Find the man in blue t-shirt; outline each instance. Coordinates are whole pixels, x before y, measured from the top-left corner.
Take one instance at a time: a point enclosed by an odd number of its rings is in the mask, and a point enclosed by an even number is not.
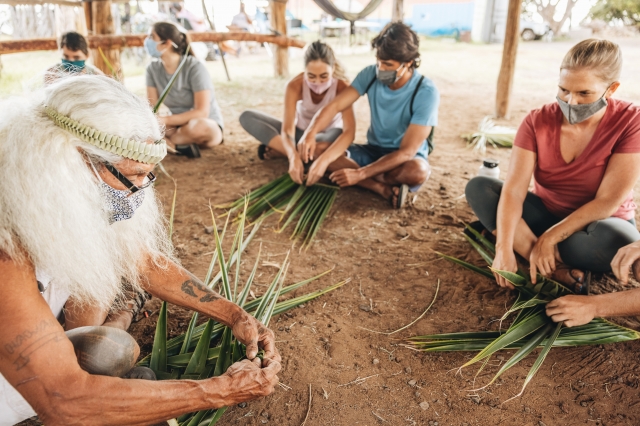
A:
[[[348,146],[330,145],[331,155],[323,155],[324,161],[315,161],[309,170],[306,185],[314,185],[327,171],[331,172],[330,179],[341,187],[356,185],[364,187],[388,199],[394,208],[403,208],[410,188],[416,191],[430,176],[430,169],[427,158],[431,149],[432,130],[437,124],[439,93],[432,81],[418,73],[416,69],[420,64],[419,41],[417,34],[402,22],[394,22],[386,26],[378,36],[373,39],[372,45],[376,52],[377,64],[366,67],[357,76],[350,87],[341,92],[333,101],[317,113],[298,144],[298,149],[304,162],[312,161],[315,147],[315,137],[319,130],[327,126],[336,114],[348,108],[361,96],[367,93],[371,111],[371,125],[367,131],[367,145],[352,144]]]

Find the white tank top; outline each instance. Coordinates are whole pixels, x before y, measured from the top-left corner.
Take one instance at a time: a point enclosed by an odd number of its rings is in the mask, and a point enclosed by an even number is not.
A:
[[[0,377],[0,426],[12,426],[20,422],[36,415],[36,413],[25,399],[20,394],[1,374]],[[69,296],[67,292],[59,290],[46,274],[36,269],[36,279],[41,284],[45,291],[41,291],[42,295],[55,317],[59,317],[66,302]]]
[[[337,92],[338,80],[334,78],[331,85],[327,90],[322,101],[317,104],[314,103],[311,97],[311,91],[305,79],[303,77],[302,92],[302,99],[296,102],[296,127],[302,130],[306,130],[317,111],[332,101],[336,96]],[[327,127],[322,131],[332,128],[342,128],[343,126],[342,114],[338,113]]]

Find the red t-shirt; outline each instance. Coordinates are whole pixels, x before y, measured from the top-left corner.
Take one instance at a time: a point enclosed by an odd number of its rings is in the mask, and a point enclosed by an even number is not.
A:
[[[540,197],[549,211],[556,216],[563,218],[587,203],[593,200],[604,176],[608,162],[612,154],[631,153],[640,153],[640,107],[615,99],[609,99],[605,114],[585,150],[573,161],[567,164],[562,157],[560,149],[560,132],[563,119],[563,115],[557,103],[548,104],[539,109],[530,112],[520,126],[513,145],[537,153],[537,161],[534,173],[534,193]],[[613,216],[628,220],[634,217],[635,207],[632,191]]]

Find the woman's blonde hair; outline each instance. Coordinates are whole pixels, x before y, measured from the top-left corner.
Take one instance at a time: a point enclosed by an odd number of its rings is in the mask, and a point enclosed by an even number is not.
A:
[[[589,69],[594,71],[600,79],[610,84],[618,80],[621,74],[622,62],[622,56],[620,48],[617,44],[607,40],[589,39],[580,42],[571,48],[564,58],[561,65],[560,69],[574,70],[581,69]]]
[[[304,58],[305,66],[311,62],[317,60],[319,60],[334,68],[333,76],[337,79],[342,81],[349,82],[344,68],[341,63],[337,59],[333,50],[329,45],[318,40],[309,45],[305,52]]]

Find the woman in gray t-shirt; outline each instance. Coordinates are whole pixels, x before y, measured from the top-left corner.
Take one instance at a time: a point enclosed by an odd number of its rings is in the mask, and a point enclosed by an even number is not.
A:
[[[200,156],[198,148],[210,148],[223,142],[223,122],[220,108],[215,98],[211,79],[204,65],[193,56],[190,50],[185,64],[164,101],[164,105],[171,111],[172,115],[159,117],[166,127],[166,139],[169,146],[174,148],[179,152],[194,157]],[[184,57],[189,43],[187,35],[179,31],[173,23],[159,22],[153,25],[150,35],[145,41],[145,48],[152,57],[157,58],[146,69],[147,96],[151,104],[155,104]]]

